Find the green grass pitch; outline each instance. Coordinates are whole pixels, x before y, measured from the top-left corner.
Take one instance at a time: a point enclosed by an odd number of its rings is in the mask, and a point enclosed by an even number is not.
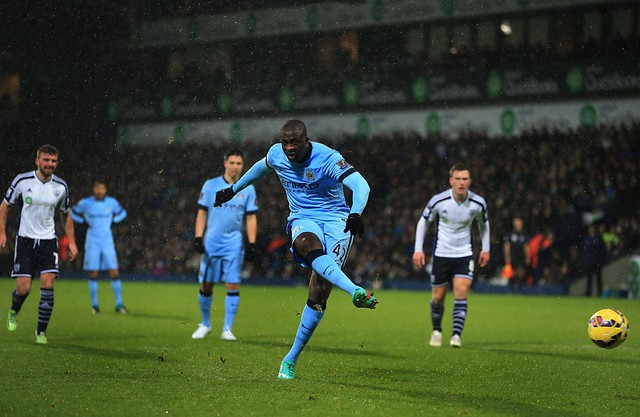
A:
[[[190,339],[199,321],[196,284],[177,284],[124,282],[124,298],[132,314],[124,316],[113,313],[113,296],[107,279],[100,281],[101,314],[91,314],[86,281],[57,280],[54,314],[48,331],[49,345],[35,345],[38,291],[34,291],[23,307],[16,333],[9,333],[3,323],[0,329],[0,416],[359,416],[628,416],[640,414],[640,340],[635,334],[635,325],[640,322],[640,302],[627,300],[471,294],[462,349],[428,347],[430,324],[427,292],[379,291],[380,306],[374,311],[353,308],[347,295],[335,289],[324,319],[300,359],[293,382],[275,378],[281,360],[290,347],[306,297],[306,288],[247,286],[241,287],[241,305],[234,329],[238,342],[220,341],[225,290],[218,285],[214,294],[213,333],[202,341]],[[599,349],[587,338],[587,322],[592,313],[605,306],[619,309],[630,319],[630,338],[614,350]],[[13,279],[0,279],[0,310],[3,322],[8,310]],[[444,336],[451,334],[451,298],[447,299]]]

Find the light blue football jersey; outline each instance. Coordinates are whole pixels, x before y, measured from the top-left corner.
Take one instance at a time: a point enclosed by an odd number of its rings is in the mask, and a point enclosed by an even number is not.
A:
[[[98,200],[93,196],[80,200],[72,209],[72,217],[76,222],[81,223],[87,222],[88,227],[86,240],[105,241],[111,242],[113,239],[111,228],[113,222],[118,223],[128,216],[126,211],[114,197],[107,196],[102,200]]]
[[[216,192],[230,186],[222,176],[207,180],[204,184],[197,204],[207,212],[207,222],[204,239],[205,249],[210,256],[220,256],[238,253],[242,250],[243,242],[243,223],[245,214],[252,214],[258,212],[258,206],[255,189],[252,185],[239,192],[229,201],[218,207],[213,207]]]
[[[323,221],[338,221],[347,217],[350,211],[345,199],[343,186],[341,181],[356,170],[347,163],[339,152],[321,143],[309,141],[312,148],[310,157],[304,162],[298,163],[289,161],[280,143],[274,144],[267,153],[266,161],[269,167],[275,170],[285,190],[289,204],[290,212],[289,220],[305,218]]]

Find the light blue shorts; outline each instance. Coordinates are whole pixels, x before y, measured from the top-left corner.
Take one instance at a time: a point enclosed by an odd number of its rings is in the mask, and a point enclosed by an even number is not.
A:
[[[350,232],[344,232],[345,224],[346,220],[342,220],[330,222],[318,222],[306,219],[295,219],[290,221],[287,226],[287,230],[291,238],[292,246],[290,250],[294,256],[295,261],[302,266],[309,267],[304,259],[297,253],[293,247],[293,243],[300,234],[305,233],[312,233],[317,236],[322,243],[324,251],[335,260],[336,263],[342,268],[348,257],[353,240]]]
[[[241,250],[239,254],[220,256],[210,256],[205,253],[202,255],[198,277],[199,283],[217,283],[221,282],[232,284],[240,284],[241,280],[241,269],[244,252]]]
[[[87,240],[85,243],[85,250],[83,264],[83,269],[86,271],[94,271],[117,270],[119,267],[115,246],[112,241],[103,241]]]

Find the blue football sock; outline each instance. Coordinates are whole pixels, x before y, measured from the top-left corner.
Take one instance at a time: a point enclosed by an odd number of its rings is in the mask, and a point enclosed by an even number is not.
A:
[[[89,279],[88,282],[89,289],[92,306],[92,307],[96,307],[99,306],[98,295],[98,281],[95,279]]]
[[[461,335],[464,327],[467,311],[468,305],[467,299],[457,299],[454,301],[453,312],[453,335]]]
[[[233,325],[234,320],[238,309],[240,296],[239,295],[239,291],[227,291],[225,302],[225,319],[224,324],[223,331],[231,330]]]
[[[51,317],[54,304],[54,289],[42,289],[41,287],[40,292],[41,296],[39,306],[38,315],[37,333],[45,332],[49,323]]]
[[[122,283],[120,279],[112,279],[111,282],[111,286],[115,297],[115,301],[116,307],[121,307],[123,306],[122,295]]]
[[[432,300],[430,304],[431,310],[431,315],[433,331],[434,330],[442,331],[442,320],[444,312],[444,304],[437,304]]]
[[[312,336],[314,331],[319,324],[324,314],[325,308],[313,308],[308,305],[312,304],[309,300],[302,313],[300,322],[293,345],[288,353],[282,361],[291,361],[296,362],[303,349]]]
[[[358,287],[348,278],[333,259],[325,254],[324,253],[314,258],[310,263],[314,271],[315,271],[325,279],[337,287],[352,295]]]
[[[199,294],[199,303],[202,320],[201,322],[202,326],[211,327],[210,317],[211,313],[211,307],[213,298],[213,294],[204,295],[201,291]]]

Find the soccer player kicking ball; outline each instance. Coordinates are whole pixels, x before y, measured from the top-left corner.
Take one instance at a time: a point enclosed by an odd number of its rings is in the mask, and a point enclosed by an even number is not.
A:
[[[256,163],[234,185],[217,192],[214,206],[218,206],[231,199],[235,194],[275,170],[285,190],[290,208],[287,230],[291,237],[293,258],[302,265],[313,269],[309,285],[308,300],[303,312],[292,348],[282,361],[278,375],[279,379],[293,379],[296,365],[300,354],[325,314],[328,299],[334,285],[349,294],[355,307],[374,309],[378,303],[377,299],[364,289],[356,285],[340,270],[348,256],[354,236],[362,236],[364,228],[361,216],[368,199],[370,188],[363,176],[346,162],[339,152],[320,143],[308,139],[305,123],[294,119],[286,122],[280,129],[280,143],[272,146],[265,157]],[[353,203],[351,209],[346,203],[343,190],[343,184],[353,191]]]
[[[473,221],[477,222],[482,242],[482,249],[479,256],[479,263],[482,268],[490,261],[490,237],[487,207],[485,200],[480,196],[469,190],[471,179],[469,167],[461,163],[456,163],[450,170],[449,182],[452,188],[436,195],[430,199],[417,225],[413,261],[415,267],[424,268],[426,260],[423,250],[425,235],[431,222],[438,221],[431,275],[432,301],[430,305],[433,330],[430,342],[431,346],[440,347],[442,343],[442,319],[444,312],[444,302],[449,282],[453,281],[454,300],[453,313],[453,329],[450,345],[458,348],[462,346],[461,337],[466,317],[468,293],[473,279],[474,267],[471,233]]]

